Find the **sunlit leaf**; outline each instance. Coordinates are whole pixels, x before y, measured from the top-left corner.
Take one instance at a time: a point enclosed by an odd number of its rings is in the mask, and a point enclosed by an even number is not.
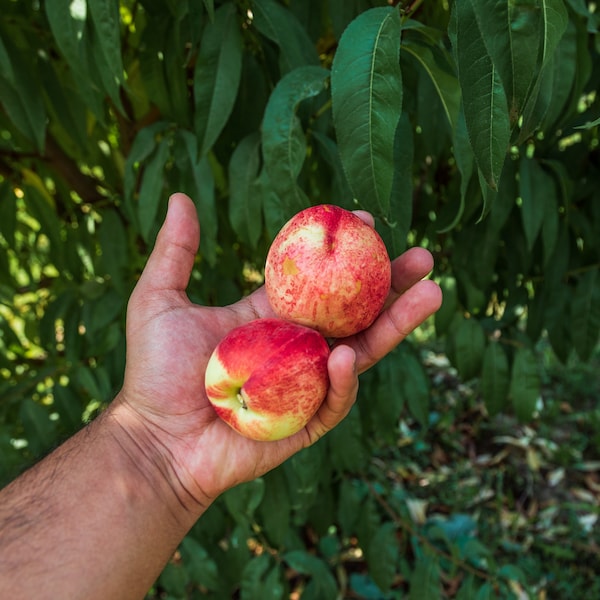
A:
[[[119,87],[123,82],[123,64],[121,52],[121,40],[120,25],[119,4],[113,0],[95,0],[87,4],[96,35],[93,46],[98,51],[98,65],[106,89],[117,106],[122,106],[118,93]]]
[[[73,70],[77,73],[85,73],[87,66],[81,45],[87,19],[88,3],[84,0],[48,0],[44,5],[51,30],[61,51]]]

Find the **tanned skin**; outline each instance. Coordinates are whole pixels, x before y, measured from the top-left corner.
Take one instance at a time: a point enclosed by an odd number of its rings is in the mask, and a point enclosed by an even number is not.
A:
[[[218,308],[193,305],[185,294],[199,243],[200,231],[194,203],[182,193],[170,198],[168,213],[153,251],[129,301],[127,313],[127,361],[123,388],[100,416],[0,492],[0,589],[4,598],[110,600],[143,598],[187,532],[213,501],[227,489],[264,474],[327,433],[347,415],[356,399],[359,375],[380,360],[441,305],[440,287],[425,278],[432,268],[432,256],[425,249],[413,248],[392,262],[392,291],[384,311],[367,331],[337,342],[329,358],[330,393],[310,423],[293,437],[274,442],[257,442],[241,437],[216,416],[204,393],[204,370],[212,350],[230,329],[256,318],[273,316],[262,288],[232,306]],[[369,213],[357,213],[372,226]]]

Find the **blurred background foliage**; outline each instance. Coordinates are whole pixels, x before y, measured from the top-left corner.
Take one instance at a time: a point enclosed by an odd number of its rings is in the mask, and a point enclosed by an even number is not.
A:
[[[437,259],[433,276],[445,290],[442,310],[363,379],[358,405],[336,431],[268,475],[224,494],[191,531],[147,597],[152,598],[454,599],[597,597],[600,428],[599,340],[600,322],[599,20],[596,3],[583,0],[456,1],[300,0],[0,0],[0,482],[5,483],[101,411],[120,388],[125,358],[124,317],[128,298],[151,248],[172,191],[184,191],[195,200],[203,236],[188,295],[195,303],[227,305],[261,284],[265,254],[278,228],[299,209],[322,201],[372,211],[392,257],[414,244],[429,248]]]

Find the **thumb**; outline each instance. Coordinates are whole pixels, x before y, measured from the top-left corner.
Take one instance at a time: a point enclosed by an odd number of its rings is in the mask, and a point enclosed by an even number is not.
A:
[[[186,194],[177,193],[170,196],[166,218],[158,234],[155,245],[137,285],[138,291],[149,292],[166,290],[183,292],[187,288],[200,240],[200,229],[195,206],[193,202]]]

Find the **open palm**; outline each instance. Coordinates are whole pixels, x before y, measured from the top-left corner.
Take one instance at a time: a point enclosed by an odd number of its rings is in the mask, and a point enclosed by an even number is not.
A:
[[[330,390],[324,403],[308,425],[294,436],[274,442],[256,442],[242,437],[217,417],[204,392],[204,372],[210,355],[219,342],[232,328],[257,318],[274,316],[262,288],[231,306],[221,308],[197,306],[190,302],[185,291],[188,284],[199,242],[199,228],[194,203],[184,194],[176,194],[170,199],[168,215],[146,267],[130,299],[127,321],[127,362],[124,386],[117,400],[140,425],[163,453],[166,464],[186,494],[204,504],[235,484],[252,479],[268,471],[299,450],[313,443],[342,420],[346,416],[355,400],[358,387],[358,374],[366,370],[391,350],[409,333],[440,306],[441,292],[434,282],[421,279],[432,269],[432,255],[420,248],[411,249],[392,263],[392,292],[385,310],[368,330],[335,343],[329,361]],[[361,212],[361,218],[372,223],[370,215]]]

